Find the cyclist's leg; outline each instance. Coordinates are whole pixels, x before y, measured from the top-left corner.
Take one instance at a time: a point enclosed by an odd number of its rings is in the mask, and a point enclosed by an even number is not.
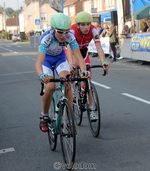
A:
[[[91,89],[89,92],[89,109],[91,110],[90,115],[91,120],[93,120],[97,119],[97,116],[95,112],[94,113],[95,107],[94,105],[93,107],[93,97]],[[90,56],[91,55],[87,54],[84,60],[85,60],[86,64],[91,64],[90,57]],[[92,79],[92,71],[90,68],[91,75],[90,79]]]
[[[70,69],[68,61],[66,59],[65,54],[62,54],[61,58],[60,58],[58,62],[57,60],[56,67],[56,73],[58,74],[59,78],[64,77],[65,79],[66,75],[70,74]],[[73,96],[71,87],[71,83],[69,82],[64,84],[66,85],[65,86],[66,96],[71,106],[72,108],[73,106]]]
[[[42,112],[40,118],[40,128],[42,132],[47,132],[48,130],[48,119],[49,121],[48,114],[49,108],[53,93],[55,88],[55,84],[54,83],[50,83],[50,82],[46,84],[45,87],[45,91],[43,96],[42,97]],[[49,57],[51,60],[47,60],[47,57],[44,61],[43,66],[42,64],[43,72],[43,73],[49,75],[51,77],[53,77],[52,64],[51,62],[53,61],[53,57],[52,60],[50,55]]]

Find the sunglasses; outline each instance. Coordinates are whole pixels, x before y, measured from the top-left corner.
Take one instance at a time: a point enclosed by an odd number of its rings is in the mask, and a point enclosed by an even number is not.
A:
[[[63,31],[55,29],[55,31],[59,34],[68,34],[68,31]]]

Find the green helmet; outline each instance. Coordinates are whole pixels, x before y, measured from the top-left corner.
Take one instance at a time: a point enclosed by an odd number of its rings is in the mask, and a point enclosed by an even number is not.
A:
[[[77,13],[77,14],[75,18],[76,23],[88,23],[92,22],[92,15],[91,17],[90,13],[82,11],[83,12]]]
[[[59,13],[55,14],[51,17],[50,24],[54,29],[66,30],[70,29],[71,25],[71,21],[69,17],[66,15],[62,13]]]

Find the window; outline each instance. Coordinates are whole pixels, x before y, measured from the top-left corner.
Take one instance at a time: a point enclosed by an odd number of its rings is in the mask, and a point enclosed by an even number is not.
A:
[[[41,17],[41,21],[45,21],[46,19],[46,14],[45,13],[41,13],[40,15]]]
[[[75,6],[70,6],[69,9],[69,16],[71,17],[75,15]]]
[[[84,8],[83,6],[84,10],[85,11],[91,13],[91,1],[88,1],[84,2]]]

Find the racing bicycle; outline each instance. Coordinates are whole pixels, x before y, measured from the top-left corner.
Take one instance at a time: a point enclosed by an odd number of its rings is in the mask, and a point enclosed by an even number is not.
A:
[[[90,127],[92,134],[94,137],[98,137],[100,132],[101,124],[101,120],[100,105],[98,95],[95,86],[89,78],[87,82],[88,83],[79,82],[75,81],[73,85],[74,93],[74,97],[73,108],[76,120],[76,124],[79,126],[81,125],[83,117],[83,112],[87,112],[88,119]],[[76,72],[75,77],[80,78],[80,72],[81,74],[80,68],[75,66],[74,68],[75,72]],[[102,65],[86,65],[87,69],[88,70],[90,70],[92,68],[102,68]],[[93,109],[96,114],[97,118],[93,120],[91,120],[90,114]],[[93,108],[91,111],[89,98],[90,94],[90,91],[91,92],[92,100],[92,104]],[[101,75],[105,76],[107,73],[104,69],[104,73]],[[85,86],[84,90],[83,92],[82,87],[83,83]],[[107,67],[107,65],[104,66]]]
[[[60,135],[61,148],[65,165],[68,170],[72,169],[73,165],[75,161],[76,147],[76,130],[74,120],[73,112],[68,100],[65,95],[65,82],[80,81],[85,81],[88,79],[84,78],[70,78],[70,75],[67,75],[66,78],[55,78],[55,73],[54,75],[54,79],[50,79],[50,82],[59,82],[61,86],[57,86],[54,92],[49,110],[48,129],[48,136],[50,147],[52,151],[55,151],[57,143],[57,136]],[[41,84],[41,91],[40,95],[43,95],[44,84]]]

